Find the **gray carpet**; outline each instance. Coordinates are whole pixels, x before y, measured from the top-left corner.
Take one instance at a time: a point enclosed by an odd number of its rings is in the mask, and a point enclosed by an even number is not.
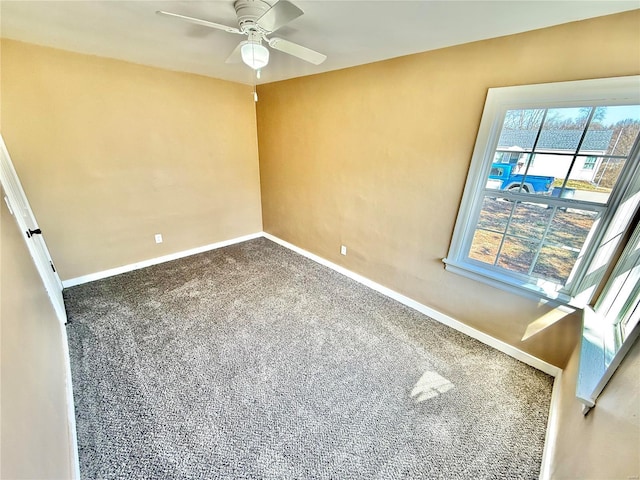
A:
[[[263,238],[65,290],[81,470],[84,479],[345,479],[456,478],[535,479],[539,475],[552,383],[552,378],[332,271]]]

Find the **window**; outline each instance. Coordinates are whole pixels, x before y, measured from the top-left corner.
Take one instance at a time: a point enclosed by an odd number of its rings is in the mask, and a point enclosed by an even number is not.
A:
[[[608,279],[601,295],[593,309],[587,307],[584,311],[584,323],[578,379],[576,387],[576,395],[583,404],[583,413],[587,413],[595,404],[598,397],[622,360],[640,334],[640,224],[636,223],[635,229]]]
[[[495,156],[494,163],[515,164],[517,163],[521,155],[520,152],[506,152],[497,150]]]
[[[583,166],[583,169],[588,170],[594,170],[596,165],[597,157],[593,156],[589,156],[585,158]]]
[[[638,135],[640,128],[640,76],[493,89],[489,90],[464,194],[449,253],[445,261],[446,269],[504,288],[537,298],[543,297],[580,305],[587,301],[605,274],[606,268],[639,204],[640,178]]]
[[[640,223],[636,223],[634,232],[617,262],[605,286],[603,291],[594,308],[595,312],[607,319],[607,323],[615,329],[615,333],[612,338],[611,350],[618,350],[640,323]]]

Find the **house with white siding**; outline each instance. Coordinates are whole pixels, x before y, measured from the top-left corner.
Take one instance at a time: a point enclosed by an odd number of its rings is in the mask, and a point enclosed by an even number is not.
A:
[[[557,178],[564,178],[571,167],[570,179],[587,181],[593,183],[597,182],[597,175],[609,149],[614,131],[610,130],[589,130],[582,140],[581,138],[582,130],[558,129],[542,130],[538,138],[538,130],[518,130],[505,128],[501,133],[495,155],[495,163],[518,164],[517,173],[524,173],[529,158],[528,174],[535,175],[553,176]]]

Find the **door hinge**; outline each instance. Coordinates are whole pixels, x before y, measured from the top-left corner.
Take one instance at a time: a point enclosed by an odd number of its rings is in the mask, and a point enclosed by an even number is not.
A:
[[[54,273],[56,272],[56,270],[54,265],[51,261],[49,262]]]

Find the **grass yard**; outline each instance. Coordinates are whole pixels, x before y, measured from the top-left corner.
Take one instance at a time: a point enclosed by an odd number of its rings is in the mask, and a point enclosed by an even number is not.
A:
[[[566,188],[575,189],[575,190],[592,191],[606,193],[610,193],[612,189],[610,188],[595,185],[590,182],[582,180],[571,180],[571,179],[567,181]],[[558,178],[554,182],[552,186],[555,187],[562,187],[564,179]]]
[[[503,268],[507,270],[561,283],[566,282],[596,217],[596,213],[584,210],[569,209],[565,211],[547,207],[546,205],[526,202],[514,202],[486,197],[481,211],[477,229],[469,253],[470,258]]]

